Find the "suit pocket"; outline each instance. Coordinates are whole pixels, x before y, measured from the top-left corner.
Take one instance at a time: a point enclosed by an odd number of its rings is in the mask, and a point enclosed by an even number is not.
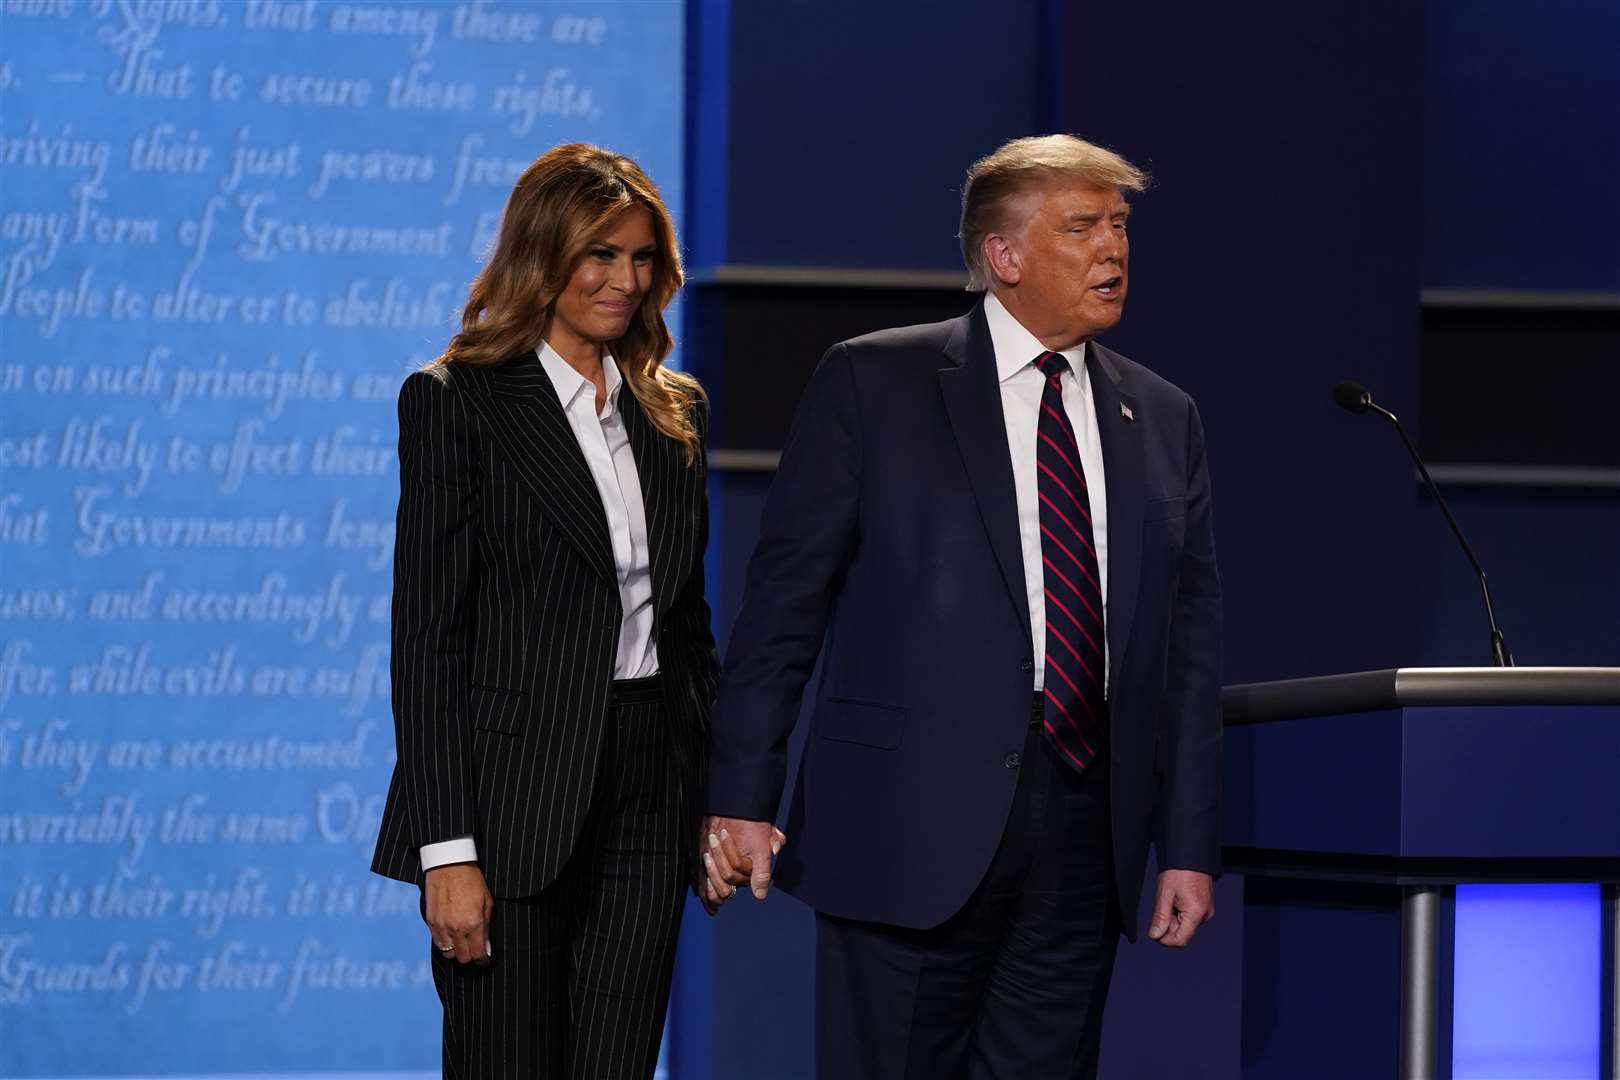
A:
[[[1144,509],[1144,523],[1185,517],[1185,496],[1175,496],[1167,498],[1154,500],[1147,503]]]
[[[488,686],[473,686],[469,691],[471,726],[476,729],[492,731],[510,735],[518,735],[522,726],[522,708],[525,696],[523,692]]]
[[[908,711],[899,707],[841,698],[829,698],[822,701],[815,720],[815,733],[823,739],[857,744],[880,749],[896,749],[901,744]]]

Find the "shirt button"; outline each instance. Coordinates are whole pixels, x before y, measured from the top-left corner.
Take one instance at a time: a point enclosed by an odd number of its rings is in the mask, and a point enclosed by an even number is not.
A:
[[[1004,760],[1004,766],[1008,769],[1015,769],[1019,767],[1021,760],[1020,755],[1015,752],[1007,755]]]
[[[1026,657],[1021,663],[1021,669],[1024,673],[1028,673],[1032,672],[1034,668],[1033,661]]]

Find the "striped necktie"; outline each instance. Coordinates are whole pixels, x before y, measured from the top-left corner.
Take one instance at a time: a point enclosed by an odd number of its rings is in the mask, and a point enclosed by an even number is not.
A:
[[[1062,375],[1070,369],[1066,357],[1047,351],[1034,361],[1046,379],[1037,426],[1038,495],[1045,598],[1045,734],[1060,754],[1076,770],[1083,770],[1102,746],[1107,728],[1103,689],[1105,668],[1103,607],[1088,493],[1075,437],[1062,401]]]

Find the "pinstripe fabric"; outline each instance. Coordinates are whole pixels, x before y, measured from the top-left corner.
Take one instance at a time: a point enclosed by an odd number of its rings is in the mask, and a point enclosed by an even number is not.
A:
[[[493,368],[453,365],[411,375],[399,392],[400,484],[395,560],[392,683],[398,758],[371,867],[378,873],[421,884],[420,846],[470,834],[496,905],[490,933],[496,960],[487,968],[461,967],[434,957],[435,981],[445,1008],[445,1076],[650,1077],[663,1024],[684,889],[696,880],[709,712],[719,675],[701,569],[707,534],[706,469],[685,465],[680,446],[657,432],[627,389],[618,400],[640,479],[646,516],[662,702],[612,706],[612,675],[622,613],[602,499],[539,358],[531,352]],[[706,432],[707,410],[700,406],[695,420]]]
[[[597,489],[549,380],[532,351],[495,367],[452,365],[410,375],[400,391],[400,493],[395,558],[392,681],[398,758],[371,868],[390,877],[420,884],[419,846],[461,835],[475,836],[485,878],[496,897],[534,896],[555,879],[574,849],[595,787],[609,714],[608,697],[621,614],[606,520]],[[637,464],[646,512],[665,712],[680,792],[689,808],[693,854],[704,778],[708,714],[719,675],[701,569],[707,534],[706,469],[684,465],[680,446],[656,431],[627,390],[619,400]],[[698,407],[697,422],[706,430],[706,408]]]
[[[667,717],[661,703],[614,707],[603,741],[604,765],[578,845],[557,879],[535,898],[497,901],[490,931],[499,944],[494,962],[486,967],[462,965],[433,953],[433,974],[444,1008],[444,1076],[451,1077],[631,1078],[653,1075],[666,1010],[687,873],[687,835],[677,770],[667,748]]]

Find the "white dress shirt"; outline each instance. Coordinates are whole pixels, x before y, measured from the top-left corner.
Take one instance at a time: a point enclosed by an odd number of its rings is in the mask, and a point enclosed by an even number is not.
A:
[[[606,393],[602,413],[595,411],[595,385],[578,372],[547,344],[540,347],[539,358],[554,388],[600,494],[608,525],[623,613],[614,668],[614,679],[640,678],[658,673],[648,533],[639,476],[618,401],[624,383],[613,358],[604,352],[602,359]],[[471,836],[423,845],[419,851],[423,871],[451,863],[477,861],[476,842]]]
[[[1009,450],[1013,468],[1024,574],[1034,649],[1034,691],[1043,690],[1046,630],[1044,570],[1039,515],[1037,454],[1037,428],[1046,380],[1034,363],[1047,349],[1011,315],[995,295],[986,293],[984,308],[994,349]],[[1071,369],[1062,378],[1062,405],[1074,431],[1088,492],[1104,616],[1107,617],[1108,583],[1106,478],[1095,407],[1086,368],[1086,348],[1084,344],[1062,352]],[[1107,686],[1107,643],[1104,637],[1104,690]]]

